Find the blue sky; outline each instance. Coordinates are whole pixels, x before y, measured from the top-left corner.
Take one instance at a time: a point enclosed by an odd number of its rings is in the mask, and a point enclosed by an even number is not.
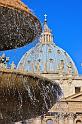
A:
[[[44,14],[46,13],[48,16],[48,24],[50,28],[51,28],[55,38],[54,39],[55,44],[62,48],[66,51],[67,51],[70,56],[71,56],[77,67],[80,74],[82,74],[82,69],[81,65],[82,61],[82,0],[22,0],[33,12],[38,17],[42,24],[44,20]],[[19,49],[15,50],[6,51],[6,55],[10,57],[10,63],[14,60],[16,64],[17,64],[24,53],[28,50],[35,45],[35,41],[34,43],[30,44],[29,45]]]

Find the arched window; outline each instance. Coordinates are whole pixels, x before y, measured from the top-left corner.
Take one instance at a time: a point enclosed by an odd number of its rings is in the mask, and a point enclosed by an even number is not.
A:
[[[81,120],[76,120],[76,124],[82,124]]]
[[[53,120],[52,119],[48,119],[46,122],[46,124],[53,124]]]

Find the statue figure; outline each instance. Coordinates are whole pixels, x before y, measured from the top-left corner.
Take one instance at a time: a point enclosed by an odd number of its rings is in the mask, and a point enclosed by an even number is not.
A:
[[[7,56],[3,53],[1,57],[0,55],[0,68],[7,68],[7,62],[9,61],[9,57],[5,57]]]
[[[59,75],[63,75],[64,73],[64,60],[61,60],[59,65],[58,68]]]
[[[70,75],[71,74],[72,76],[72,63],[71,62],[67,65],[68,69],[68,75]]]
[[[37,66],[37,72],[40,73],[40,65],[38,61]]]
[[[16,64],[15,66],[14,60],[11,64],[11,69],[16,69]]]

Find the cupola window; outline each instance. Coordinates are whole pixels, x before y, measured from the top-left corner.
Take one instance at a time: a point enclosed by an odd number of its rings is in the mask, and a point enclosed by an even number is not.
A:
[[[30,60],[28,60],[28,63],[30,63]]]
[[[58,52],[56,53],[61,54],[61,51],[59,50],[56,51]]]
[[[81,89],[81,87],[75,87],[75,93],[80,93]]]
[[[76,123],[77,124],[81,124],[82,123],[81,120],[77,120]]]
[[[40,60],[42,59],[38,59],[38,62],[42,61]]]
[[[53,59],[51,58],[48,60],[51,62],[53,62]]]
[[[49,48],[48,52],[51,53],[53,51]]]
[[[64,52],[65,56],[68,57],[66,52]]]

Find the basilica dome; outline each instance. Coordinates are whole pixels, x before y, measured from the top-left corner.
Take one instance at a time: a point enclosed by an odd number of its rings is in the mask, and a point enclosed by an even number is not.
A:
[[[43,29],[42,33],[39,39],[39,41],[34,48],[31,49],[25,53],[18,64],[17,68],[21,70],[26,70],[24,71],[31,72],[41,74],[50,74],[71,75],[69,74],[73,75],[77,75],[78,73],[77,69],[73,61],[66,51],[65,51],[61,48],[57,46],[54,42],[53,36],[52,33],[47,24],[47,19],[45,18]]]

